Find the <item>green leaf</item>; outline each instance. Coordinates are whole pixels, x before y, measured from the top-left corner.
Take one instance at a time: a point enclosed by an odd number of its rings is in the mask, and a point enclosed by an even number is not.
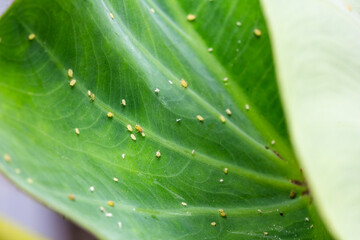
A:
[[[294,3],[285,0],[263,1],[268,16],[274,43],[274,54],[278,67],[279,82],[293,142],[304,169],[316,202],[329,227],[335,236],[342,239],[358,239],[358,230],[360,226],[360,190],[358,184],[360,180],[360,165],[359,161],[360,151],[360,110],[359,106],[360,98],[360,19],[359,14],[360,6],[358,1],[347,1],[347,6],[343,1],[305,0]]]
[[[0,152],[10,161],[1,161],[0,170],[18,186],[51,208],[78,223],[101,238],[112,239],[197,239],[201,238],[250,239],[267,237],[286,239],[330,238],[315,210],[289,141],[276,83],[268,34],[258,1],[160,1],[141,0],[113,1],[32,1],[18,0],[1,19],[0,24],[0,125]],[[136,141],[131,139],[127,124],[134,128],[137,123],[144,129],[145,137],[133,130]],[[69,86],[68,69],[72,69],[76,83],[73,87]],[[197,16],[194,21],[187,21],[188,13]],[[88,97],[88,90],[95,94],[94,102]],[[182,77],[189,83],[186,89],[181,84]],[[261,36],[255,36],[254,29],[261,30]],[[226,217],[220,216],[219,209],[226,211]],[[112,217],[99,210],[101,205]],[[232,113],[230,117],[225,113],[228,107]],[[108,112],[115,114],[111,119],[106,116]],[[204,122],[199,121],[196,115],[202,115]],[[220,119],[221,114],[227,120],[224,124]],[[107,205],[108,201],[114,201],[114,207]],[[159,158],[155,156],[158,150],[162,154]],[[126,106],[122,106],[122,99],[126,99]],[[296,194],[294,199],[290,198],[291,192]],[[80,135],[75,134],[75,128],[79,129]],[[76,199],[70,201],[69,194]],[[35,38],[27,39],[33,33]]]

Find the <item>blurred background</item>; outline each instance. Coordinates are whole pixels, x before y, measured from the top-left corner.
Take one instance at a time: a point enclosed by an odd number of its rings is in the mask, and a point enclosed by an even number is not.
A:
[[[0,174],[0,240],[15,240],[38,239],[67,240],[91,240],[96,239],[84,230],[75,225],[56,213],[43,206],[19,190],[8,181],[5,177]],[[0,0],[0,16],[4,13],[14,0]],[[33,238],[26,238],[25,235],[29,236],[29,232]]]

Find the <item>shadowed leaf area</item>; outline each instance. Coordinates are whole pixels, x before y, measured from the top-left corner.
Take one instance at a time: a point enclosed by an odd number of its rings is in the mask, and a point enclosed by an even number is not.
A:
[[[18,186],[46,205],[91,231],[98,237],[108,239],[296,239],[329,238],[312,204],[303,178],[290,144],[277,88],[268,34],[258,1],[251,0],[201,1],[152,1],[148,0],[98,1],[37,1],[18,0],[2,18],[0,24],[0,152],[4,157],[0,164],[0,170]],[[195,19],[187,19],[188,14],[193,14]]]

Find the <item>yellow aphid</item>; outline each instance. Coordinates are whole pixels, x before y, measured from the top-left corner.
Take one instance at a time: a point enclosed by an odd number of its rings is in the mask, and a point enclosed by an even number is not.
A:
[[[4,156],[3,156],[5,161],[7,162],[11,162],[11,156],[8,154],[4,154]]]
[[[72,69],[68,69],[68,77],[71,78],[73,77],[73,70]]]
[[[130,136],[133,141],[136,141],[136,138],[134,134],[131,134]]]
[[[224,173],[227,174],[228,174],[228,168],[224,168]]]
[[[75,196],[73,194],[69,194],[68,196],[69,200],[74,201],[75,200]]]
[[[231,110],[230,110],[228,107],[225,111],[227,115],[231,116],[232,114]]]
[[[245,109],[248,110],[250,109],[250,106],[247,104],[245,104]]]
[[[348,4],[347,3],[346,8],[349,10],[347,11],[352,11],[352,7]]]
[[[183,78],[180,80],[182,87],[187,88],[188,86],[188,84]]]
[[[158,158],[162,157],[161,156],[160,150],[157,151],[155,156]]]
[[[113,118],[114,114],[112,112],[108,112],[107,115],[108,118]]]
[[[219,209],[220,214],[221,213],[225,211],[223,209]]]
[[[192,14],[188,14],[187,16],[187,20],[191,22],[195,20],[196,18],[196,16]]]
[[[186,208],[187,204],[188,203],[183,202],[181,203],[183,207],[184,205]]]
[[[209,52],[213,52],[213,48],[209,48],[208,51]]]
[[[109,200],[107,203],[109,206],[113,207],[114,206],[114,202]]]
[[[131,132],[133,131],[132,126],[131,125],[127,125],[127,130]]]
[[[74,79],[72,79],[69,84],[71,88],[72,87],[75,86],[76,82],[76,80]]]
[[[228,80],[228,77],[226,77],[222,80],[225,82],[229,81]]]
[[[113,181],[118,182],[118,178],[114,177],[113,180]]]
[[[193,156],[195,154],[195,150],[193,149],[191,153]]]
[[[34,182],[32,178],[27,178],[27,182],[30,184],[34,184],[32,183]]]
[[[114,15],[111,13],[109,13],[110,17],[113,19],[114,19]]]
[[[222,217],[226,217],[226,213],[225,212],[221,212],[220,214]]]
[[[136,124],[135,127],[135,128],[138,132],[142,133],[143,131],[142,127],[140,125]]]
[[[201,115],[197,115],[196,118],[201,122],[205,121],[204,120],[204,119]]]
[[[35,39],[36,35],[33,33],[31,33],[28,37],[29,40],[31,40]]]
[[[271,143],[273,145],[276,143],[275,140],[272,140]]]
[[[88,90],[87,93],[90,98],[91,96],[92,95],[90,90]]]
[[[254,34],[256,37],[260,37],[262,33],[261,32],[259,29],[254,29]]]
[[[264,235],[267,236],[268,234],[268,232],[264,232]]]
[[[141,133],[142,137],[145,137],[145,133],[143,132]]]
[[[80,133],[80,132],[78,128],[75,128],[75,132],[78,136]]]
[[[94,101],[95,99],[95,94],[93,92],[90,97],[91,101]]]
[[[220,119],[222,123],[225,123],[226,121],[225,117],[222,115],[220,115]]]
[[[211,226],[216,226],[216,222],[211,222]]]
[[[124,99],[122,99],[122,106],[124,106],[125,108],[126,104],[126,100]]]

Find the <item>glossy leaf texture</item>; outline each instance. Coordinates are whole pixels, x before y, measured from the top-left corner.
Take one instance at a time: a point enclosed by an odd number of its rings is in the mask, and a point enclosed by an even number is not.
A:
[[[100,1],[32,1],[18,0],[0,20],[0,140],[0,151],[5,157],[0,166],[1,171],[17,185],[46,205],[86,228],[102,239],[249,239],[269,237],[276,239],[311,239],[317,237],[330,238],[317,215],[290,144],[277,88],[268,34],[258,1],[249,0],[207,1],[152,1],[148,0]],[[135,128],[136,123],[143,129],[144,137]],[[188,13],[196,16],[195,20],[187,21]],[[69,78],[67,69],[73,69],[73,77]],[[219,209],[223,209],[227,216],[221,216]],[[88,95],[89,90],[94,96],[94,101]],[[132,132],[126,126],[131,124]]]
[[[358,185],[360,178],[360,150],[359,146],[360,140],[360,40],[360,6],[359,1],[319,0],[306,0],[291,4],[285,0],[275,0],[273,1],[263,1],[269,21],[272,32],[274,47],[274,56],[277,62],[280,87],[288,120],[288,124],[297,154],[302,165],[312,193],[322,215],[330,230],[340,239],[357,239],[360,225],[360,189]],[[306,15],[296,14],[303,11]]]

